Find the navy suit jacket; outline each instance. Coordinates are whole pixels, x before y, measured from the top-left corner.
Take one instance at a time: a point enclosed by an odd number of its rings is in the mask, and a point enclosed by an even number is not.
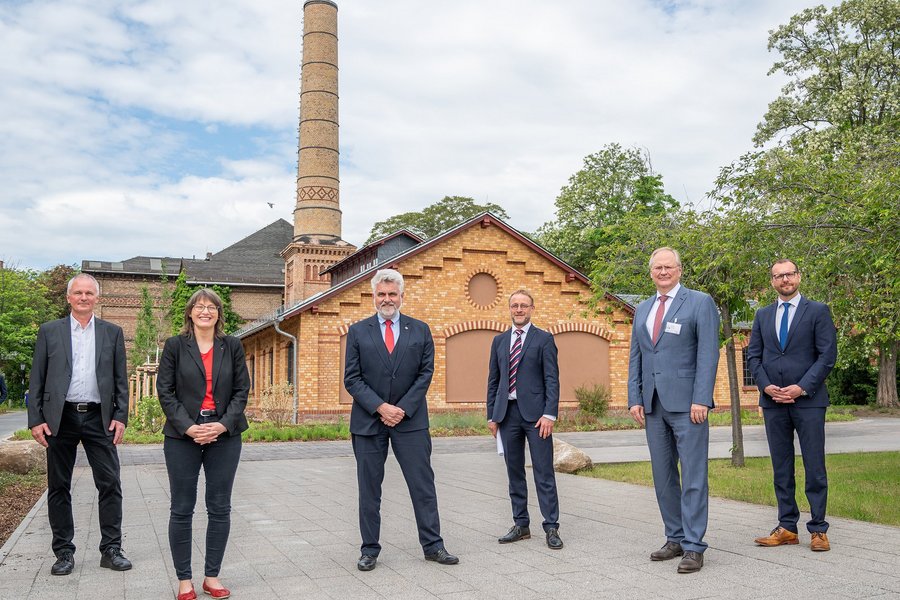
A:
[[[347,334],[344,385],[354,400],[351,410],[350,433],[361,435],[375,435],[388,426],[382,423],[376,409],[384,402],[400,407],[405,413],[404,419],[393,428],[400,432],[428,429],[429,425],[426,394],[431,382],[434,370],[434,343],[428,324],[401,313],[399,323],[400,333],[393,352],[387,352],[377,314],[351,325]]]
[[[786,349],[782,351],[775,330],[777,302],[762,308],[755,315],[747,352],[748,365],[760,391],[760,406],[770,408],[782,405],[775,402],[764,390],[769,384],[781,387],[796,384],[806,392],[808,396],[797,398],[797,403],[810,407],[824,407],[830,405],[825,380],[835,364],[837,356],[836,328],[827,305],[801,297],[796,312],[791,322]]]
[[[163,433],[170,437],[183,438],[187,429],[196,423],[206,391],[206,374],[199,348],[194,338],[178,335],[167,339],[161,356],[156,386],[159,400],[166,417]],[[250,384],[245,356],[241,342],[236,337],[226,336],[214,339],[212,385],[217,414],[230,435],[238,435],[249,427],[245,413]]]
[[[635,311],[631,342],[628,381],[628,407],[643,404],[646,412],[651,412],[654,389],[663,407],[670,412],[689,412],[692,403],[714,408],[713,394],[719,357],[719,313],[710,295],[687,288],[682,285],[665,315],[660,335],[655,345],[647,330],[646,321],[656,299],[655,295],[639,304]]]
[[[28,427],[31,428],[46,422],[53,436],[58,434],[66,397],[72,376],[72,345],[70,316],[42,324],[38,333],[30,376],[28,411]],[[95,336],[96,378],[101,401],[101,413],[105,431],[110,438],[114,433],[108,430],[112,419],[127,425],[129,396],[124,336],[121,327],[94,317]]]
[[[521,353],[517,375],[516,388],[517,404],[523,418],[530,422],[537,422],[544,414],[557,417],[560,390],[557,347],[551,334],[532,325],[526,336]],[[492,339],[487,390],[487,419],[499,424],[505,418],[508,405],[509,387],[509,354],[512,332],[512,328]]]

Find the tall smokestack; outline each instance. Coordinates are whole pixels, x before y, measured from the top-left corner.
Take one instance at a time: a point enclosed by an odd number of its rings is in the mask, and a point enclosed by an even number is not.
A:
[[[305,0],[303,7],[304,15],[303,56],[302,60],[297,191],[294,215],[294,239],[298,241],[333,243],[341,237],[341,216],[339,190],[338,77],[337,4],[330,0]]]

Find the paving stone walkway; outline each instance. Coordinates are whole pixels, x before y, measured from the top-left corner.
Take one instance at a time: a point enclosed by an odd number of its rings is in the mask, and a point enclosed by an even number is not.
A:
[[[248,445],[238,473],[234,497],[232,533],[221,577],[236,599],[515,599],[748,598],[761,599],[900,598],[900,529],[830,517],[832,552],[811,553],[805,533],[799,546],[759,549],[751,540],[773,526],[775,509],[713,498],[710,503],[709,548],[704,569],[696,575],[677,575],[675,562],[651,562],[647,556],[664,542],[653,489],[568,475],[559,475],[563,551],[548,550],[541,536],[506,546],[495,542],[511,523],[504,468],[491,439],[435,440],[434,461],[443,533],[448,549],[460,556],[460,565],[447,567],[424,561],[417,540],[411,505],[397,463],[389,457],[383,504],[382,553],[376,570],[364,574],[356,569],[359,541],[357,525],[355,464],[346,442],[282,445]],[[76,571],[69,577],[51,577],[50,530],[44,501],[40,501],[0,553],[0,599],[73,600],[102,598],[135,600],[174,598],[176,582],[167,544],[168,483],[159,448],[123,447],[123,466],[125,551],[136,567],[122,574],[99,568],[96,494],[89,469],[76,466],[73,494],[76,523]],[[195,521],[194,573],[201,573],[206,513],[200,498]],[[532,514],[539,531],[539,513],[531,490]]]

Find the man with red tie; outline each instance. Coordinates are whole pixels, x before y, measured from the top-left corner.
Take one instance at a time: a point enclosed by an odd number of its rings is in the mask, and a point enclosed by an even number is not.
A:
[[[380,551],[380,510],[385,461],[390,446],[401,468],[409,490],[425,559],[445,565],[457,564],[460,560],[446,550],[441,535],[433,471],[430,464],[431,444],[426,396],[434,372],[434,344],[428,324],[400,313],[404,291],[404,280],[399,272],[389,269],[377,270],[371,281],[376,314],[352,325],[347,333],[344,384],[353,399],[350,423],[353,450],[356,458],[359,493],[359,523],[362,540],[361,555],[357,564],[359,571],[369,571],[375,568]]]
[[[491,348],[487,390],[487,413],[489,429],[494,437],[500,434],[507,469],[514,524],[506,534],[498,539],[499,543],[510,543],[530,538],[530,520],[527,507],[528,496],[525,469],[525,444],[527,440],[531,456],[539,505],[544,519],[543,526],[548,548],[560,549],[564,546],[559,534],[559,504],[553,462],[553,447],[552,432],[558,412],[559,388],[558,352],[552,335],[530,323],[534,308],[533,296],[525,290],[517,290],[508,298],[512,327],[494,338]]]

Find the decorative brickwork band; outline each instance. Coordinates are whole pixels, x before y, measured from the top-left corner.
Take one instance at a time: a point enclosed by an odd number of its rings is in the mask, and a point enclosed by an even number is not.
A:
[[[298,190],[298,200],[325,200],[334,202],[338,200],[338,190],[335,188],[320,186],[310,186],[306,187],[300,187]]]
[[[441,336],[447,338],[454,336],[467,331],[476,330],[491,330],[499,332],[503,332],[510,328],[509,323],[492,320],[474,320],[464,322],[448,327],[441,332],[435,332],[435,337]]]
[[[573,332],[586,332],[600,337],[608,341],[612,340],[612,333],[608,330],[592,323],[570,323],[572,322],[554,325],[548,328],[549,333],[556,335],[560,333]]]

